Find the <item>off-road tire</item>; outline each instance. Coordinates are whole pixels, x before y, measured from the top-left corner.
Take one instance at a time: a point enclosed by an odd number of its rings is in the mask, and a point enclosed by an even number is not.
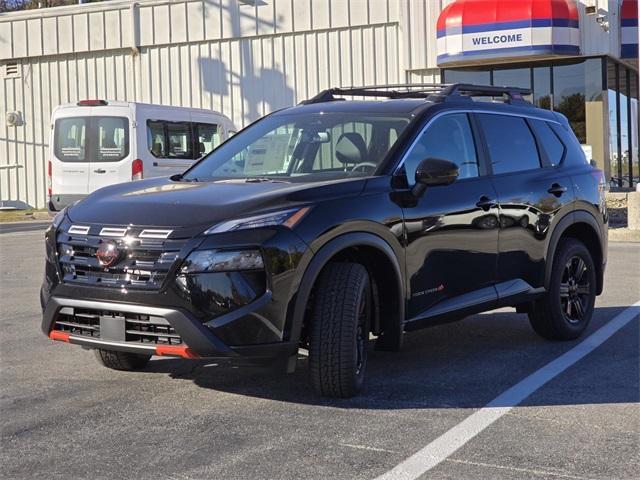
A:
[[[139,370],[145,367],[151,358],[151,355],[138,354],[126,352],[100,349],[95,349],[95,355],[98,361],[104,366],[111,369],[122,371],[132,371]]]
[[[595,265],[589,251],[583,243],[573,238],[561,240],[554,257],[548,292],[544,297],[534,302],[529,312],[529,320],[534,330],[545,339],[554,340],[573,340],[579,337],[587,327],[593,313],[597,288],[596,281]],[[563,307],[563,298],[568,298],[567,287],[568,262],[574,259],[575,263],[579,264],[578,258],[583,261],[586,268],[582,274],[582,286],[575,287],[570,295],[576,295],[575,291],[584,291],[584,298],[580,304],[585,313],[578,319],[571,319],[566,310],[571,308],[566,306],[566,299]]]
[[[316,392],[324,396],[345,398],[353,396],[361,390],[364,382],[369,331],[372,308],[372,296],[369,277],[366,269],[362,265],[354,263],[333,263],[326,266],[319,276],[314,289],[314,298],[312,307],[309,346],[309,365],[311,382]]]

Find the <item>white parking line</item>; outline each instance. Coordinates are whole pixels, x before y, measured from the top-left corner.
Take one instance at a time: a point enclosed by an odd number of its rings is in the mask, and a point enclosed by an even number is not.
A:
[[[541,387],[600,346],[619,330],[640,315],[640,300],[626,309],[584,340],[568,351],[507,390],[483,407],[389,471],[380,476],[375,480],[412,480],[419,477],[445,460],[469,441]]]

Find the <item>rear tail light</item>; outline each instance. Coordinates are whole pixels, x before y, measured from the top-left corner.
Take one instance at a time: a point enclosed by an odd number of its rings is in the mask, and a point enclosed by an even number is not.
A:
[[[50,198],[52,195],[52,161],[50,160],[48,161],[47,172],[47,193]]]
[[[78,106],[104,106],[108,104],[105,100],[102,100],[93,99],[89,100],[82,100],[77,103]]]
[[[143,163],[141,159],[135,159],[132,164],[132,180],[139,180],[143,179]]]

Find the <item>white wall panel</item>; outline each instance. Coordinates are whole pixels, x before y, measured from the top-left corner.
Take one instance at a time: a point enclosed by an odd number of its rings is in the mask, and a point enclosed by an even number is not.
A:
[[[132,17],[132,1],[116,0],[91,4],[0,14],[0,63],[17,60],[21,74],[13,79],[0,76],[0,201],[20,201],[43,208],[50,113],[56,105],[86,98],[102,98],[198,107],[220,110],[241,126],[272,110],[297,103],[330,86],[387,83],[440,81],[436,63],[435,33],[438,13],[453,0],[262,0],[253,5],[240,4],[237,0],[137,0],[136,14]],[[618,54],[619,44],[619,0],[592,0],[609,19],[609,33],[602,30],[593,17],[584,15],[585,0],[579,0],[582,54]],[[26,122],[23,127],[7,127],[3,113],[9,110],[21,110]]]

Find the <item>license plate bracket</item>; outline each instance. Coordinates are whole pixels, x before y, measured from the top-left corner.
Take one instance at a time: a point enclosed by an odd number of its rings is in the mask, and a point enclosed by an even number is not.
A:
[[[126,335],[125,316],[100,316],[100,338],[104,340],[122,342],[126,342]]]

